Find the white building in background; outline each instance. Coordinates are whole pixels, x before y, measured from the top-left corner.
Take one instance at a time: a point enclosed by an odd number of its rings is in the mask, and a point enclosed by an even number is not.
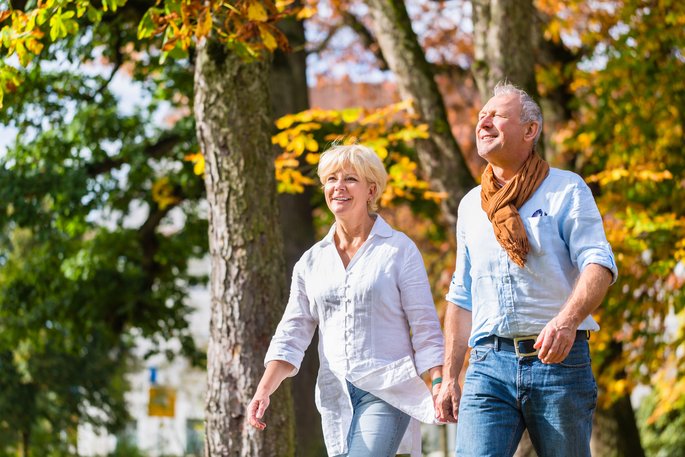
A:
[[[192,367],[184,357],[178,355],[171,363],[162,353],[145,360],[141,359],[151,345],[148,341],[141,339],[135,352],[139,358],[140,370],[133,373],[128,377],[131,389],[126,395],[128,410],[132,418],[125,431],[117,436],[113,436],[87,425],[78,428],[78,455],[85,457],[105,456],[115,451],[118,443],[136,447],[145,455],[151,457],[171,456],[196,457],[204,456],[204,409],[206,386],[206,370]],[[206,349],[209,337],[210,305],[209,291],[205,288],[197,287],[189,291],[189,305],[195,310],[189,318],[190,328],[198,349]],[[149,416],[150,387],[167,387],[175,393],[175,405],[170,411],[173,417]],[[178,354],[179,341],[169,341],[162,350],[169,349]],[[191,268],[207,272],[208,262],[199,262]],[[156,383],[151,381],[154,376]]]

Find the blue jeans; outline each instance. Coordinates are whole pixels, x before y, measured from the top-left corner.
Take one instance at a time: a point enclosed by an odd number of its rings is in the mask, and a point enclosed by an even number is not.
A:
[[[533,446],[540,457],[589,457],[592,419],[597,397],[597,388],[591,368],[588,342],[584,340],[576,340],[566,360],[557,364],[545,365],[536,356],[519,358],[513,353],[482,345],[476,345],[471,352],[459,409],[456,446],[456,456],[461,457],[502,457],[514,455],[523,432],[527,427]]]
[[[347,385],[353,408],[353,417],[347,439],[348,452],[337,457],[394,457],[410,421],[410,416],[371,394],[354,386],[348,380]]]

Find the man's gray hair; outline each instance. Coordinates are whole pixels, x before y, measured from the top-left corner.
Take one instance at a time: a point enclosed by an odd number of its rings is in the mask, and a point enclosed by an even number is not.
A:
[[[543,120],[541,109],[539,105],[535,101],[528,93],[512,84],[504,81],[499,81],[494,88],[494,96],[515,94],[519,96],[521,104],[521,113],[520,120],[522,123],[533,122],[537,122],[539,126],[538,131],[534,139],[533,146],[534,148],[542,132]]]

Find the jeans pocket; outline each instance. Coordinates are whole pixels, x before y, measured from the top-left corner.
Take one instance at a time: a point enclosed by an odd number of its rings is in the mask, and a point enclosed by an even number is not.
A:
[[[572,350],[569,354],[559,365],[566,368],[573,368],[577,369],[590,367],[591,363],[590,355],[583,351],[576,351]]]
[[[488,355],[493,349],[492,347],[481,346],[477,346],[471,349],[469,359],[469,363],[475,363],[482,362],[486,359]]]

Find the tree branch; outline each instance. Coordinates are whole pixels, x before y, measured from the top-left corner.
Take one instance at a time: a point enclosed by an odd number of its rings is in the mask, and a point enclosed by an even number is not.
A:
[[[174,133],[161,138],[155,143],[147,147],[143,153],[150,158],[157,159],[162,157],[169,153],[182,139],[180,135]],[[108,172],[119,167],[127,161],[123,158],[119,157],[109,158],[100,162],[90,164],[86,167],[88,175],[92,177]]]
[[[340,13],[343,19],[343,23],[352,29],[359,37],[364,47],[370,50],[374,55],[378,61],[380,70],[388,70],[389,68],[386,60],[376,39],[369,29],[354,15],[348,11],[341,11]]]

